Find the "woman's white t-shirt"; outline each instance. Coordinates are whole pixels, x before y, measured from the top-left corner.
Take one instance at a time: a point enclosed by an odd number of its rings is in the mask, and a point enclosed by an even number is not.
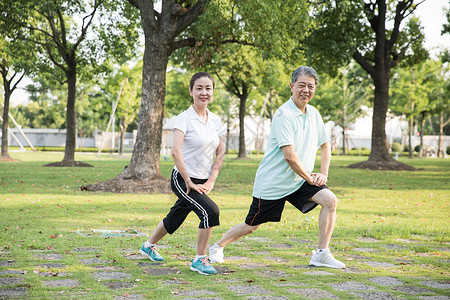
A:
[[[190,177],[200,179],[208,179],[213,165],[214,157],[217,148],[219,144],[219,138],[224,135],[225,129],[222,125],[219,116],[213,113],[207,109],[208,118],[206,123],[200,119],[192,105],[189,109],[179,114],[176,118],[173,130],[178,129],[184,133],[184,138],[182,146],[182,150],[185,166]],[[178,171],[175,165],[174,169]]]

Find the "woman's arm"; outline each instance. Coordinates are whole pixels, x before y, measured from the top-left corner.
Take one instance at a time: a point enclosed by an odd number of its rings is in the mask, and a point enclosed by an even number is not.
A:
[[[213,188],[216,180],[218,176],[224,160],[225,151],[225,147],[223,141],[223,137],[220,137],[219,144],[216,150],[216,155],[214,163],[209,177],[207,181],[202,186],[206,189],[205,193],[209,193]]]

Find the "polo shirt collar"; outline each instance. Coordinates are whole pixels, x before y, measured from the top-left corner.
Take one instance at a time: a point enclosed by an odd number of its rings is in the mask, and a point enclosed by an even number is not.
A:
[[[309,105],[307,103],[306,109],[306,113],[301,112],[300,110],[295,103],[292,98],[292,95],[289,100],[289,106],[294,114],[296,116],[300,116],[307,117],[309,115],[308,112],[309,111],[308,108]]]
[[[199,117],[198,115],[193,107],[193,105],[191,105],[188,110],[189,115],[191,119],[199,120],[203,122]],[[211,116],[209,109],[207,108],[208,117],[207,122],[208,124],[210,120],[210,114]]]

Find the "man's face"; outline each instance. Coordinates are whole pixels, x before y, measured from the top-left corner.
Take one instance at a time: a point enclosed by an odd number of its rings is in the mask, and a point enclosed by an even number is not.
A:
[[[294,101],[297,105],[304,106],[312,99],[316,88],[315,80],[314,77],[306,75],[300,75],[295,83],[290,82],[290,87],[292,92],[292,96]]]

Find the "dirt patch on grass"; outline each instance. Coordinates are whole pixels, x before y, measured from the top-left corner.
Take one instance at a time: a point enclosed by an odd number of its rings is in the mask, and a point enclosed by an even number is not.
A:
[[[78,161],[60,161],[62,162],[57,162],[46,164],[45,163],[44,167],[93,167],[93,165],[90,165],[90,164]]]
[[[394,160],[390,160],[392,161],[364,161],[349,165],[348,168],[370,169],[371,170],[382,170],[403,171],[414,171],[417,169],[411,166]]]
[[[80,187],[80,190],[85,191],[98,192],[127,193],[171,193],[170,183],[169,179],[163,178],[154,178],[146,180],[132,179],[119,179],[115,178],[110,180]]]

